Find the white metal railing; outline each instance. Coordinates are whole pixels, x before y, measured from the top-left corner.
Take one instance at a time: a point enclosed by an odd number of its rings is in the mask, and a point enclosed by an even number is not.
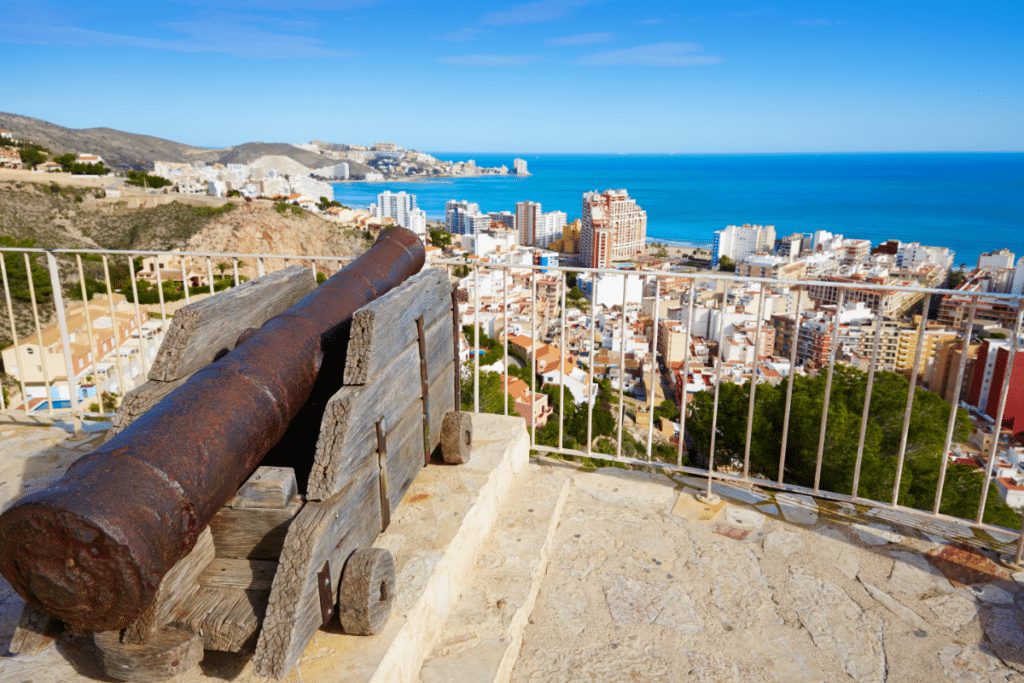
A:
[[[963,521],[940,513],[968,354],[960,353],[931,512],[899,504],[911,420],[926,335],[927,316],[922,314],[906,400],[891,498],[880,502],[859,496],[872,395],[878,366],[882,326],[876,323],[850,492],[825,490],[820,486],[839,342],[839,324],[833,325],[818,433],[813,487],[786,481],[786,457],[790,443],[798,342],[805,316],[801,304],[809,286],[837,287],[839,310],[848,289],[923,294],[925,313],[934,297],[949,294],[949,290],[854,283],[796,281],[746,277],[707,271],[685,273],[642,271],[652,298],[649,378],[646,405],[648,420],[644,458],[624,455],[626,335],[631,331],[627,319],[629,281],[625,276],[618,319],[619,371],[614,453],[604,453],[595,448],[595,357],[597,353],[595,306],[590,309],[589,328],[577,337],[590,336],[586,381],[586,447],[574,449],[565,447],[565,379],[560,381],[557,445],[537,443],[537,420],[530,419],[531,442],[535,451],[706,476],[709,498],[715,481],[740,482],[957,521],[992,529],[983,519],[1000,444],[999,429],[1005,411],[1014,359],[1020,343],[1024,297],[984,293],[965,294],[971,302],[967,321],[958,334],[973,328],[979,301],[1001,300],[1017,308],[1009,360],[1006,365],[976,515]],[[350,259],[333,256],[123,250],[0,248],[0,270],[8,325],[18,368],[26,367],[17,318],[32,316],[30,330],[42,341],[43,312],[32,270],[33,262],[44,257],[64,365],[65,379],[51,377],[44,357],[42,364],[45,416],[70,417],[76,424],[87,413],[79,399],[79,378],[84,373],[74,367],[63,294],[74,290],[88,301],[87,273],[82,257],[98,265],[89,266],[100,275],[113,331],[114,370],[122,397],[133,383],[120,359],[123,353],[138,355],[139,384],[149,370],[134,259],[149,256],[178,260],[187,271],[185,264],[205,266],[208,293],[216,292],[215,263],[230,285],[241,283],[240,264],[254,264],[256,276],[293,263],[307,264],[315,274],[330,275]],[[688,445],[688,405],[679,406],[679,429],[674,458],[653,458],[655,401],[659,382],[658,342],[661,302],[668,283],[685,281],[686,337],[681,379],[687,383],[692,367],[691,346],[698,281],[719,281],[756,286],[759,301],[755,328],[754,357],[747,408],[742,464],[735,472],[715,463],[716,438],[738,425],[719,426],[719,398],[723,382],[725,315],[718,315],[719,354],[712,359],[713,399],[706,468],[683,462],[692,452]],[[533,416],[537,400],[537,322],[559,324],[560,371],[564,377],[567,343],[566,274],[623,274],[622,270],[444,260],[431,262],[452,271],[469,266],[472,272],[463,282],[472,285],[473,332],[472,339],[472,410],[480,411],[481,276],[500,271],[500,302],[502,360],[505,374],[509,376],[510,283],[516,277],[529,279],[530,351],[530,412]],[[754,418],[758,392],[761,337],[768,291],[790,287],[796,293],[778,468],[777,473],[751,472]],[[111,263],[124,264],[132,295],[138,346],[118,333]],[[556,275],[558,312],[552,321],[538,312],[537,274]],[[11,406],[0,391],[0,415],[39,414],[30,408],[23,373],[19,373],[14,391],[20,391],[20,407]],[[96,347],[95,324],[89,306],[84,307],[92,376],[99,379],[103,356]],[[24,262],[27,297],[15,306],[9,264]],[[157,305],[165,326],[168,318],[160,267],[155,270]],[[54,387],[67,384],[68,408],[54,406]],[[96,390],[100,413],[113,409]],[[509,392],[502,391],[502,412],[509,414]],[[195,294],[184,288],[186,303]],[[230,265],[230,279],[223,274]]]

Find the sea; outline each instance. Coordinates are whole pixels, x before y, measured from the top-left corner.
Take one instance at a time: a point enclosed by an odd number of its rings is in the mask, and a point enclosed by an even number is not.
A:
[[[383,189],[413,193],[430,220],[443,220],[445,202],[454,199],[478,203],[482,212],[513,210],[517,201],[539,201],[544,211],[565,211],[570,221],[579,217],[583,192],[623,187],[648,214],[647,240],[687,246],[709,246],[714,232],[732,224],[774,224],[777,236],[825,230],[878,244],[890,239],[951,248],[956,252],[955,263],[973,267],[981,253],[1006,248],[1024,257],[1024,153],[965,153],[646,155],[477,154],[466,152],[430,152],[439,159],[458,161],[473,159],[479,167],[512,166],[513,157],[526,159],[531,176],[484,176],[398,182],[347,182],[334,184],[335,199],[348,206],[366,208]]]

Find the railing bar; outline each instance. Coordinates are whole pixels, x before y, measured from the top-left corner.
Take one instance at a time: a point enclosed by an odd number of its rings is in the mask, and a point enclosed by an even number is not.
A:
[[[753,369],[751,377],[745,445],[743,475],[746,479],[749,475],[749,470],[756,388],[760,358],[760,350],[761,328],[763,324],[764,307],[767,291],[766,285],[761,284],[759,290],[759,301],[755,332]]]
[[[92,360],[93,375],[94,379],[93,384],[97,394],[97,400],[99,407],[99,412],[104,413],[103,407],[102,392],[98,389],[99,381],[98,361],[99,359],[91,318],[91,307],[86,285],[85,280],[83,264],[80,254],[75,254],[76,261],[79,274],[85,320]]]
[[[28,253],[24,253],[24,257],[26,266],[26,272],[34,321],[41,359],[48,410],[48,415],[53,415],[54,411],[52,397],[52,388],[48,368],[48,348],[42,338],[37,301],[34,289],[34,282]],[[28,401],[26,396],[25,404],[27,408]]]
[[[535,411],[536,393],[536,349],[537,345],[536,338],[537,304],[537,289],[536,284],[537,274],[535,271],[531,276],[531,351],[529,372],[531,379],[531,395],[530,412],[531,418],[530,422],[531,428],[531,446],[536,446],[536,415]]]
[[[313,276],[315,283],[317,280],[317,268],[315,259],[311,259],[311,268]],[[258,260],[257,265],[257,271],[259,275],[259,264],[260,260]]]
[[[22,349],[18,339],[9,284],[4,255],[0,252],[0,274],[2,278],[12,338],[15,348],[15,352],[19,368],[18,381],[21,390],[22,404],[27,415],[29,413],[28,398],[24,380],[26,373]]]
[[[687,388],[689,376],[691,353],[693,316],[695,300],[696,284],[696,278],[690,277],[690,291],[684,353],[681,405],[679,407],[679,417],[680,421],[679,442],[677,448],[677,466],[682,466],[682,454],[685,447],[685,433],[686,413],[688,405],[688,395]]]
[[[505,387],[503,385],[503,414],[508,416],[508,393],[507,389],[509,373],[508,348],[508,276],[509,272],[508,269],[503,269],[503,301],[502,305],[503,309],[503,370],[506,377]]]
[[[876,320],[876,326],[874,338],[874,346],[870,363],[860,429],[851,496],[856,498],[858,494],[863,455],[866,437],[867,425],[870,413],[870,404],[881,340],[881,335],[885,320],[880,313]]]
[[[473,282],[474,286],[474,312],[473,317],[474,343],[473,357],[474,363],[474,412],[479,413],[479,327],[480,323],[479,304],[480,299],[479,294],[479,264],[474,264]]]
[[[627,324],[626,319],[626,302],[628,290],[628,273],[622,273],[623,281],[623,291],[621,315],[620,347],[619,380],[619,406],[618,429],[616,453],[616,457],[621,457],[622,453],[624,414],[625,357],[626,333]],[[594,284],[596,289],[596,281]]]
[[[212,295],[215,293],[215,282],[213,272],[212,260],[210,257],[206,257],[206,262],[208,278],[208,282],[209,294]],[[166,325],[166,321],[162,324]]]
[[[838,339],[845,293],[845,289],[840,289],[838,293],[832,340],[832,347],[830,351],[830,358],[825,390],[817,455],[813,490],[816,492],[820,490],[820,478],[822,469],[828,410],[830,403],[830,396],[834,373],[834,367],[838,349]]]
[[[783,426],[783,431],[780,448],[780,456],[777,483],[783,485],[784,474],[792,400],[792,396],[796,367],[796,360],[802,326],[802,315],[801,308],[803,289],[797,286],[797,294],[794,317],[794,327],[791,339],[789,376],[788,377]]]
[[[979,523],[983,520],[984,512],[999,444],[1001,430],[1015,358],[1020,346],[1019,341],[1021,333],[1022,319],[1024,319],[1024,305],[1018,308],[1014,333],[1008,358],[1004,372],[997,411],[993,425],[993,439],[985,474],[984,482],[981,492],[977,516],[975,521]]]
[[[593,300],[593,281],[591,281],[591,299],[588,304],[589,310],[590,343],[588,354],[588,369],[587,402],[588,406],[587,429],[587,452],[588,456],[592,454],[593,450],[592,446],[593,438],[593,408],[596,401],[596,396],[594,390],[594,375],[596,332],[596,318],[595,314],[596,304]]]
[[[927,313],[930,308],[932,295],[928,294],[924,300],[913,366],[908,388],[908,393],[904,416],[892,497],[891,506],[897,506],[901,482],[909,431],[910,418],[912,413],[912,408],[916,392],[916,386],[919,370],[918,370],[927,330]]]
[[[233,258],[232,261],[234,286],[236,287],[240,285],[239,276],[239,263],[237,258]],[[286,262],[287,265],[287,259]]]
[[[717,422],[722,369],[724,353],[724,335],[726,314],[725,307],[731,285],[727,285],[723,294],[718,337],[719,343],[719,353],[715,361],[715,386],[713,400],[713,409],[708,458],[708,484],[706,494],[707,500],[715,500],[712,490],[712,481],[714,477],[714,459],[717,430]]]
[[[187,306],[190,302],[189,282],[187,275],[186,257],[183,255],[179,257],[180,272],[182,277],[182,283],[184,294],[185,303]]]
[[[933,515],[939,514],[944,483],[948,462],[948,458],[952,441],[959,404],[962,385],[976,312],[979,295],[973,295],[970,309],[968,323],[964,330],[964,338],[961,357],[959,363],[950,415],[947,426],[947,431],[940,462],[940,468],[935,497],[933,504]]]
[[[121,363],[119,328],[116,315],[112,287],[109,272],[109,267],[107,256],[102,256],[108,300],[108,306],[111,322],[112,341],[114,346],[115,358],[115,365],[117,373],[120,396],[123,400],[125,393],[125,383]],[[117,402],[114,401],[113,409],[117,409]],[[156,270],[159,271],[159,263]]]
[[[69,397],[69,406],[71,411],[73,428],[75,435],[81,434],[81,425],[79,412],[78,388],[71,347],[58,265],[54,253],[47,251],[46,256],[58,326],[60,333],[66,371]]]
[[[134,263],[129,257],[128,261],[129,267],[129,271],[134,299],[134,305],[137,327],[137,332],[139,337],[140,363],[142,373],[145,378],[148,374],[148,370],[146,360],[146,351],[142,331],[141,311],[135,276]]]
[[[566,275],[564,269],[561,273],[560,285],[561,291],[561,345],[559,357],[559,368],[560,378],[559,399],[560,403],[559,418],[559,430],[558,445],[561,450],[563,446],[564,423],[565,403],[564,399],[565,393],[565,365],[568,352],[566,342]]]
[[[156,265],[155,269],[157,285],[157,290],[161,316],[165,322],[167,319],[166,304],[162,284],[161,265],[159,259],[159,254],[154,257],[156,260]],[[133,275],[132,282],[133,291],[135,291],[136,283]],[[136,294],[136,302],[138,299],[137,292]]]
[[[654,408],[654,401],[660,381],[660,376],[658,372],[657,353],[658,332],[660,305],[660,277],[655,277],[655,294],[653,324],[653,344],[651,350],[651,360],[652,366],[650,376],[648,418],[648,433],[646,454],[648,463],[652,460],[653,446]]]

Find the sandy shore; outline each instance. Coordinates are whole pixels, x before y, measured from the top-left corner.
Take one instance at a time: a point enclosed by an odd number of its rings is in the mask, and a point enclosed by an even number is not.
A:
[[[684,247],[680,246],[666,245],[664,248],[669,258],[679,259],[680,258],[710,258],[711,253],[709,248],[695,247]],[[654,257],[655,252],[660,249],[649,244],[647,250],[648,255]]]

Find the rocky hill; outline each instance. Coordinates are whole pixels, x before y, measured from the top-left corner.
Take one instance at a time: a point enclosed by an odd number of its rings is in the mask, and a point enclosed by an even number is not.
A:
[[[285,156],[312,170],[334,164],[334,160],[287,143],[268,143],[256,142],[220,149],[206,149],[146,135],[125,132],[107,128],[70,129],[42,120],[0,111],[0,128],[10,130],[16,138],[32,141],[48,148],[56,155],[68,152],[99,154],[110,167],[137,167],[152,169],[154,161],[189,163],[200,161],[210,163],[251,163],[264,156]]]

